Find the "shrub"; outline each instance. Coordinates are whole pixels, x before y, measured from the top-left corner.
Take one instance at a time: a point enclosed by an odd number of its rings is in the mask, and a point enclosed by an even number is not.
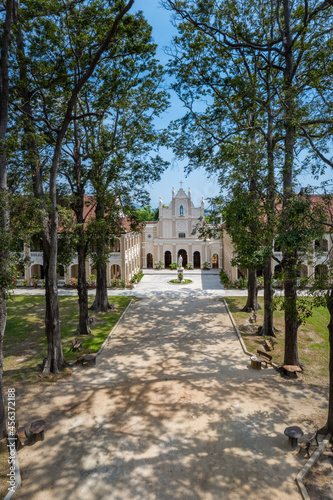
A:
[[[73,288],[77,288],[77,284],[78,282],[77,278],[70,278],[68,281],[68,285]]]
[[[226,285],[227,284],[229,283],[229,279],[225,271],[222,269],[220,272],[220,277],[222,284]]]
[[[248,278],[240,278],[239,281],[239,287],[242,288],[247,288],[248,280]]]
[[[144,275],[142,270],[141,268],[137,274],[137,282],[139,283]]]
[[[186,268],[189,269],[193,269],[193,264],[189,262],[189,263],[186,264]]]
[[[121,287],[124,288],[126,287],[126,282],[124,278],[122,281],[121,279]]]
[[[36,288],[38,285],[39,280],[37,276],[35,274],[30,280],[30,285]]]
[[[178,268],[178,264],[176,263],[172,263],[171,265],[170,263],[170,268],[176,270]]]
[[[164,263],[161,261],[157,262],[154,264],[155,269],[159,269],[158,270],[163,268],[164,267]]]
[[[201,267],[204,269],[209,269],[211,268],[211,264],[210,263],[206,261],[206,262],[203,263]]]
[[[97,279],[96,275],[92,274],[88,276],[87,281],[87,286],[94,288],[96,287],[96,279]]]

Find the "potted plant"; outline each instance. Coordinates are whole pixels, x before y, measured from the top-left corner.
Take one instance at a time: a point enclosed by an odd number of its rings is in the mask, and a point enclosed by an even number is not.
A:
[[[190,270],[193,269],[193,264],[189,262],[189,263],[186,264],[186,268]]]
[[[31,286],[34,286],[32,287],[37,288],[38,284],[38,278],[35,274],[31,279],[30,282]]]
[[[206,262],[203,263],[201,267],[203,268],[201,269],[208,270],[211,268],[211,264],[210,263],[206,261]]]
[[[177,270],[178,266],[178,264],[176,263],[171,263],[170,266],[171,269],[176,270]]]
[[[78,282],[77,278],[70,278],[68,281],[68,283],[69,287],[73,288],[77,288],[77,284]]]
[[[154,266],[156,270],[159,270],[163,268],[164,267],[164,263],[161,261],[157,262],[156,262]]]
[[[96,275],[92,274],[88,276],[87,281],[87,286],[92,288],[93,290],[96,286],[96,282],[97,278]]]

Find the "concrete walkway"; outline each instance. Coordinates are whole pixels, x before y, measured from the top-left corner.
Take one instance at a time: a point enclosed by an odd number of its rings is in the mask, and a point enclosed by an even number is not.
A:
[[[257,371],[250,369],[248,357],[243,354],[223,304],[218,297],[198,294],[173,298],[149,297],[133,303],[99,358],[95,368],[77,368],[72,377],[45,390],[19,398],[17,405],[19,422],[44,417],[48,423],[45,441],[23,449],[19,453],[23,482],[15,498],[22,500],[196,500],[285,499],[296,500],[300,498],[295,482],[296,473],[304,466],[304,458],[292,451],[283,432],[286,426],[308,422],[314,419],[320,406],[325,404],[321,396],[304,387],[301,392],[293,381],[283,379],[272,369]]]
[[[185,297],[189,297],[195,295],[211,297],[240,296],[247,295],[247,289],[229,289],[225,290],[220,280],[219,274],[219,270],[194,270],[184,271],[185,278],[191,279],[193,283],[185,285],[180,285],[170,284],[169,281],[177,276],[177,272],[168,270],[144,270],[144,275],[140,283],[135,285],[133,290],[125,289],[108,289],[108,296],[121,295],[134,296],[142,298],[151,297],[166,297],[170,298]],[[18,287],[12,292],[17,295],[45,295],[45,290],[41,288],[24,288]],[[59,288],[58,292],[60,296],[72,295],[77,296],[77,289]],[[95,290],[89,290],[89,296],[95,296]],[[275,294],[280,296],[283,292],[276,289]],[[263,290],[260,290],[258,295],[263,297]]]

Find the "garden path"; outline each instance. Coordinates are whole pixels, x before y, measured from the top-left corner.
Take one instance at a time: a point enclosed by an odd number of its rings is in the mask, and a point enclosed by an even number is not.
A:
[[[17,402],[18,420],[23,421],[44,418],[48,424],[45,440],[18,452],[23,481],[14,499],[21,500],[219,500],[265,499],[270,498],[297,500],[301,498],[295,482],[296,475],[305,463],[304,457],[292,451],[283,433],[285,426],[296,425],[310,431],[327,406],[323,395],[284,379],[274,369],[255,371],[250,368],[249,359],[242,351],[224,306],[218,297],[194,295],[166,298],[145,298],[132,304],[100,356],[95,368],[77,368],[71,377],[47,388],[43,393],[38,392],[22,395]]]

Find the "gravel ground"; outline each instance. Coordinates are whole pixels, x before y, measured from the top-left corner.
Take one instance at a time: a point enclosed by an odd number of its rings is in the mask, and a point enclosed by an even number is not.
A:
[[[195,293],[181,292],[178,297],[147,296],[131,306],[98,359],[96,367],[75,369],[73,376],[41,392],[37,388],[20,396],[17,402],[17,417],[22,424],[43,417],[48,425],[44,441],[18,451],[23,483],[14,498],[20,500],[160,500],[265,499],[269,498],[297,500],[301,498],[295,482],[296,475],[305,463],[304,457],[291,449],[283,432],[286,426],[300,425],[307,434],[324,416],[327,404],[323,394],[303,385],[301,380],[286,380],[271,368],[258,371],[251,369],[248,357],[244,355],[218,293],[213,290],[210,296],[199,290]]]

